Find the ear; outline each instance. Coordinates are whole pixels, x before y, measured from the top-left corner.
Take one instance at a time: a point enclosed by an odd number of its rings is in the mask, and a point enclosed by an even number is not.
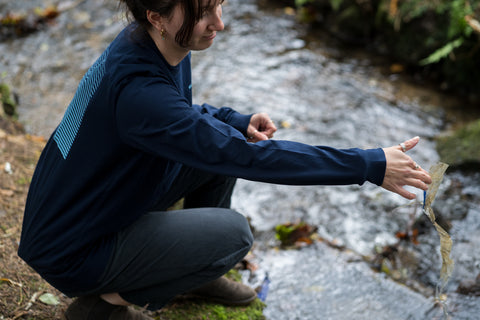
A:
[[[164,18],[158,13],[150,10],[147,10],[146,13],[147,18],[150,23],[155,29],[159,30],[163,29],[162,27]]]

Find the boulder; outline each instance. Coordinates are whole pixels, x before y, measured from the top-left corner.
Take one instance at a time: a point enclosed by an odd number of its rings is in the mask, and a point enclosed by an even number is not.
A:
[[[479,119],[466,125],[447,135],[443,136],[437,138],[437,150],[442,161],[455,168],[468,169],[480,171],[480,119]]]

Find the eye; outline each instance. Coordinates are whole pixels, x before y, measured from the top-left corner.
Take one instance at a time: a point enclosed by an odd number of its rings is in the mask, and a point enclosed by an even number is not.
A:
[[[216,8],[220,6],[224,3],[224,0],[220,0],[218,3],[218,4],[208,7],[206,7],[202,8],[201,13],[201,18],[207,17],[211,12],[215,12]]]
[[[201,16],[202,18],[208,16],[210,9],[211,8],[203,8],[201,11]]]

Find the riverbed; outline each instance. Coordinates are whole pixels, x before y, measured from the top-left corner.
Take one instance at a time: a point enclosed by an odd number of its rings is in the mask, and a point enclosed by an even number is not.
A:
[[[435,300],[435,287],[438,283],[441,265],[438,236],[432,225],[421,219],[422,193],[417,191],[417,201],[408,201],[373,185],[298,187],[275,185],[239,180],[234,195],[232,207],[250,218],[257,240],[251,255],[258,268],[252,276],[245,272],[245,281],[257,286],[268,272],[271,281],[265,313],[268,319],[448,319],[475,319],[480,313],[479,293],[461,294],[458,289],[475,281],[480,272],[480,172],[451,171],[445,176],[433,208],[446,221],[453,240],[452,257],[455,263],[454,271],[445,291],[445,311]],[[229,0],[224,6],[225,31],[218,35],[213,46],[207,52],[193,52],[194,102],[233,107],[241,113],[268,112],[279,128],[274,138],[342,148],[370,148],[392,146],[418,134],[421,138],[419,145],[408,153],[426,170],[440,160],[435,149],[435,137],[465,118],[457,99],[411,81],[405,75],[388,72],[388,63],[358,49],[342,48],[321,32],[312,33],[307,27],[297,23],[290,11],[270,5],[260,7],[254,0]],[[15,89],[20,99],[20,120],[30,133],[48,137],[60,120],[83,74],[125,24],[115,1],[87,0],[61,14],[54,23],[27,37],[0,43],[0,74]],[[319,239],[313,245],[293,250],[279,250],[272,229],[279,223],[303,221],[318,228]],[[395,273],[378,272],[368,259],[387,246],[397,246]],[[397,232],[406,230],[412,220],[421,226],[417,245],[409,241],[399,242]],[[47,1],[39,0],[23,3],[0,0],[1,9],[28,10],[36,6],[45,6]]]

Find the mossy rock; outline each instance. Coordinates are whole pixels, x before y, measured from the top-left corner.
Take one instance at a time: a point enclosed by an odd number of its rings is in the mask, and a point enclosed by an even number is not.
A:
[[[480,171],[480,119],[479,119],[457,130],[450,135],[437,138],[437,150],[442,161],[449,164],[450,166],[459,168],[472,169]]]
[[[8,85],[4,83],[0,83],[0,116],[2,116],[2,113],[9,117],[11,117],[16,120],[18,116],[17,111],[17,107],[18,103],[16,98],[15,97],[12,93],[9,86]]]
[[[157,320],[182,320],[186,319],[193,320],[228,320],[232,319],[239,320],[265,320],[266,318],[263,314],[263,309],[265,308],[265,304],[257,298],[253,303],[245,307],[234,307],[217,304],[207,303],[199,301],[176,301],[171,305],[163,309],[158,315],[154,317]]]
[[[186,319],[193,320],[228,320],[232,319],[239,320],[265,320],[266,318],[263,314],[263,309],[267,306],[258,298],[248,306],[239,307],[233,306],[226,306],[218,304],[205,302],[200,300],[183,300],[180,298],[174,301],[168,306],[162,309],[154,318],[157,320],[182,320]],[[225,276],[235,281],[241,282],[242,280],[241,274],[236,270],[232,268]]]

